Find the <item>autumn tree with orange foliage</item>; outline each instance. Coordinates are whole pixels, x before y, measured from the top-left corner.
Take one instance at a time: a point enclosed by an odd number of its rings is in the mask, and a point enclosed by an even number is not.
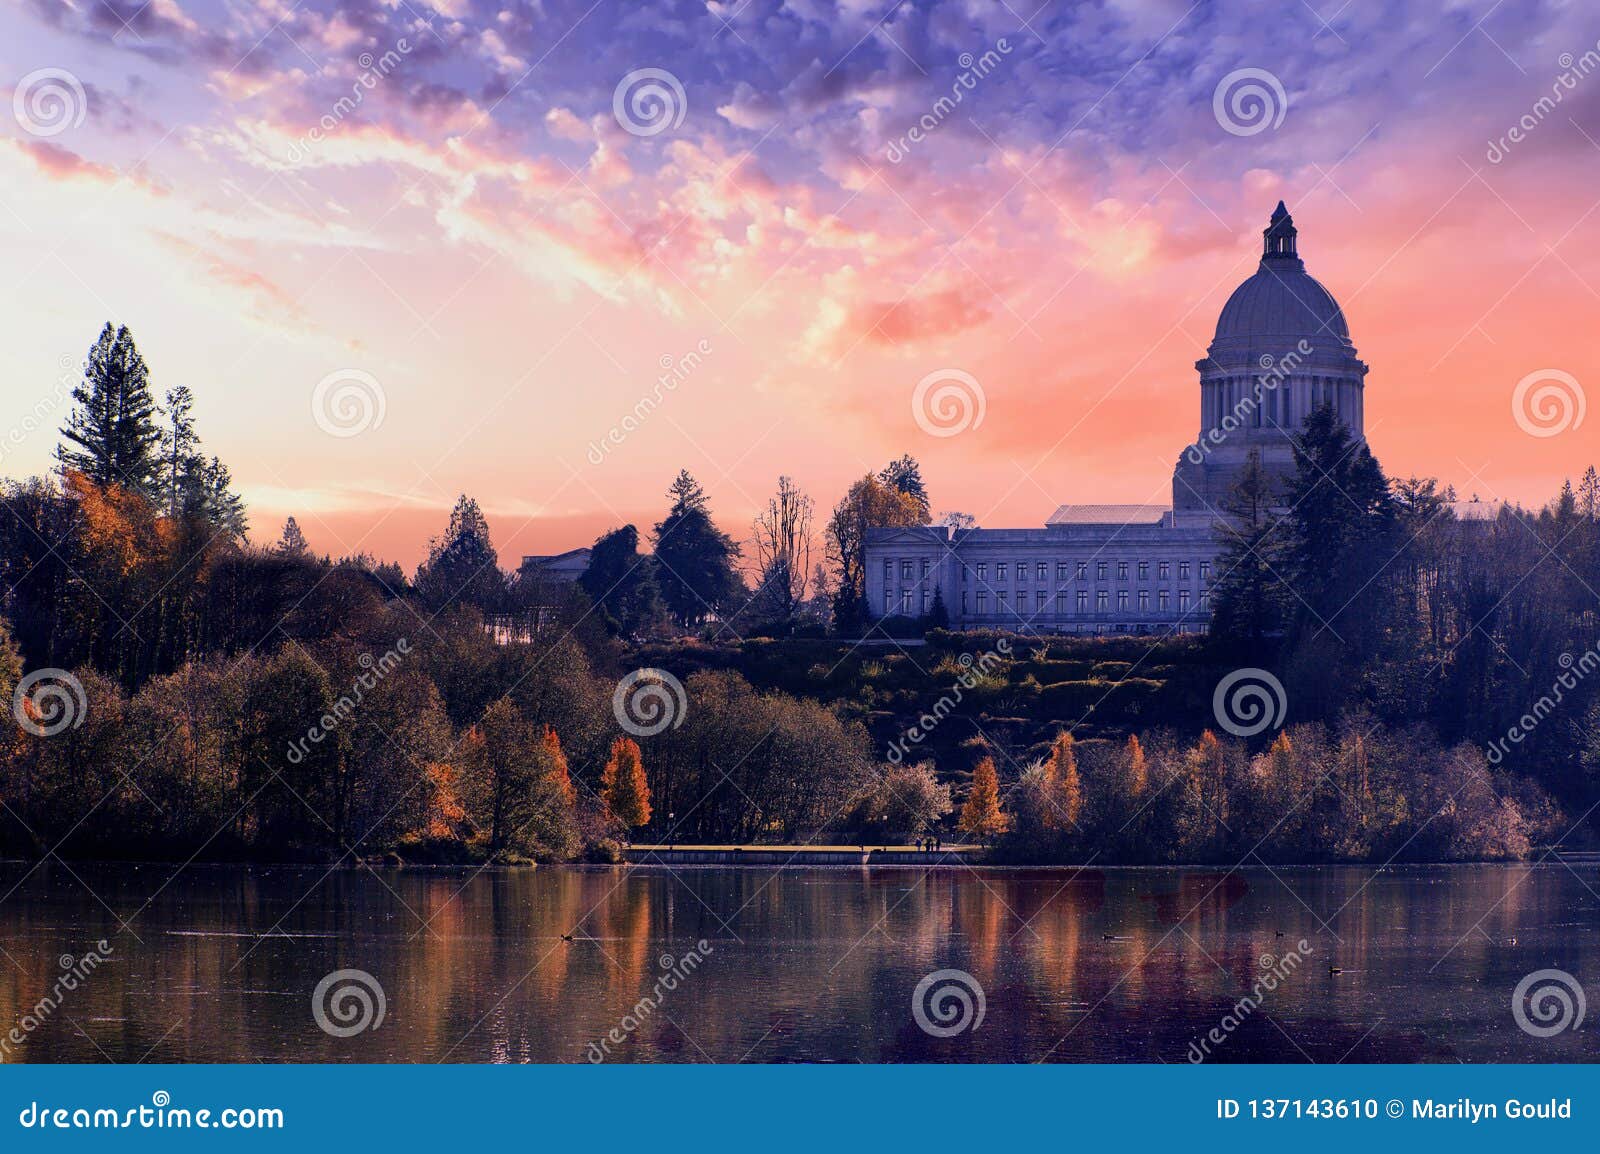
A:
[[[457,792],[458,773],[448,762],[434,762],[425,767],[429,793],[426,819],[421,835],[432,842],[446,842],[461,838],[466,823],[467,811]]]
[[[1047,806],[1043,818],[1046,828],[1069,831],[1077,827],[1083,805],[1083,792],[1077,761],[1076,744],[1072,735],[1064,730],[1056,737],[1044,766]]]
[[[992,757],[984,756],[974,768],[971,788],[957,824],[960,830],[978,837],[987,837],[1005,832],[1010,824],[1000,806],[997,770]]]
[[[576,806],[577,798],[576,790],[571,779],[569,764],[554,726],[546,724],[543,730],[542,741],[549,760],[549,766],[546,772],[547,781],[567,806]]]
[[[1128,795],[1135,800],[1143,798],[1149,786],[1148,758],[1137,735],[1130,734],[1127,741],[1125,754]]]
[[[648,824],[652,816],[650,791],[643,767],[639,746],[631,738],[619,737],[613,743],[609,758],[602,772],[602,797],[610,813],[628,830]]]

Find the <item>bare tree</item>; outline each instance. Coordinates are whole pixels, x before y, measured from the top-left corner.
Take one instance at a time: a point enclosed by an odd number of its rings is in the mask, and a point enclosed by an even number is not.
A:
[[[791,623],[798,617],[806,600],[811,582],[812,565],[814,501],[796,486],[789,476],[779,476],[777,492],[753,522],[754,543],[759,569],[759,586],[754,601],[759,617],[772,622]]]

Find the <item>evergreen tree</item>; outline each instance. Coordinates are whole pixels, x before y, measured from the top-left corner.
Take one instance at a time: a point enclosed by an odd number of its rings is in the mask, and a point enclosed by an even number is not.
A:
[[[577,583],[602,611],[609,631],[625,637],[638,637],[650,633],[659,626],[664,613],[653,559],[638,552],[638,530],[630,524],[601,536],[592,547],[589,566]]]
[[[919,524],[929,524],[931,520],[931,506],[929,496],[920,473],[920,464],[908,454],[888,464],[878,475],[879,481],[910,499],[920,515]]]
[[[279,541],[275,548],[276,552],[285,556],[298,559],[306,558],[311,555],[308,543],[294,516],[290,514],[285,521]]]
[[[601,794],[611,814],[628,830],[649,824],[652,816],[650,794],[638,744],[629,738],[619,737],[613,743],[608,760],[602,772]]]
[[[684,628],[694,627],[714,613],[720,613],[741,593],[741,583],[733,564],[741,552],[738,545],[712,523],[704,490],[687,471],[682,469],[667,492],[673,501],[665,518],[655,526],[653,538],[656,573],[662,600],[675,623]]]
[[[492,542],[487,521],[475,500],[462,493],[455,504],[445,534],[431,539],[428,556],[416,572],[415,585],[425,604],[437,612],[453,604],[471,605],[486,613],[497,611],[504,598],[505,580],[498,567],[498,556]]]
[[[195,448],[199,441],[191,415],[193,398],[188,386],[179,386],[166,393],[166,410],[169,426],[163,442],[163,479],[167,515],[173,517],[192,511],[202,502],[197,454]]]
[[[1396,506],[1383,471],[1364,443],[1353,444],[1349,429],[1339,421],[1330,405],[1315,409],[1293,440],[1296,469],[1288,494],[1289,520],[1286,545],[1293,631],[1301,642],[1331,632],[1352,662],[1376,651],[1378,641],[1393,616],[1392,583],[1383,579],[1395,553]]]
[[[215,455],[200,467],[200,483],[204,517],[218,533],[231,540],[243,541],[248,535],[248,518],[242,497],[233,490],[230,470]]]
[[[1579,512],[1590,521],[1600,520],[1600,478],[1594,466],[1590,465],[1586,470],[1581,480],[1578,491],[1577,502]]]
[[[925,620],[926,629],[948,629],[950,624],[950,618],[947,606],[943,597],[942,586],[936,586],[931,604]]]
[[[57,449],[61,467],[80,471],[99,487],[117,483],[149,497],[156,495],[161,464],[162,435],[156,423],[157,407],[149,388],[148,370],[126,325],[114,330],[108,322],[90,349],[85,370],[85,382],[72,391],[77,406],[61,431],[67,442]]]
[[[1219,558],[1219,575],[1211,590],[1212,634],[1217,640],[1244,642],[1257,649],[1266,637],[1281,630],[1285,596],[1280,575],[1288,564],[1283,554],[1286,535],[1275,512],[1276,501],[1268,472],[1261,465],[1259,454],[1252,452],[1240,477],[1224,505],[1225,516],[1215,524],[1222,546]]]

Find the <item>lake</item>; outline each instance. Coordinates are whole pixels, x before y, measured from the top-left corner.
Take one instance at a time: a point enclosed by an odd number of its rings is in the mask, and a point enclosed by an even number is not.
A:
[[[7,1061],[759,1062],[1088,1061],[1461,1061],[1562,1062],[1600,1059],[1599,1004],[1580,1028],[1535,1038],[1514,1020],[1511,995],[1525,975],[1551,967],[1578,977],[1600,998],[1600,869],[1595,864],[1241,869],[759,869],[606,867],[444,871],[0,862],[0,1039]],[[340,969],[365,973],[332,981],[314,1006],[318,983]]]

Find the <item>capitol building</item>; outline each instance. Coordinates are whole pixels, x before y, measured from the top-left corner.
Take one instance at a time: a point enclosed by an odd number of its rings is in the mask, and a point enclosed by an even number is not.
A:
[[[1295,471],[1291,437],[1315,407],[1330,406],[1356,439],[1363,439],[1365,365],[1359,358],[1341,308],[1326,288],[1305,271],[1292,218],[1281,201],[1264,231],[1261,264],[1227,299],[1206,356],[1195,364],[1199,375],[1198,436],[1182,453],[1173,472],[1171,505],[1062,504],[1040,528],[1000,529],[925,526],[871,530],[866,541],[866,595],[876,617],[926,615],[941,598],[953,628],[1088,634],[1197,633],[1208,627],[1210,590],[1218,575],[1220,511],[1251,457],[1258,458],[1280,494]]]

